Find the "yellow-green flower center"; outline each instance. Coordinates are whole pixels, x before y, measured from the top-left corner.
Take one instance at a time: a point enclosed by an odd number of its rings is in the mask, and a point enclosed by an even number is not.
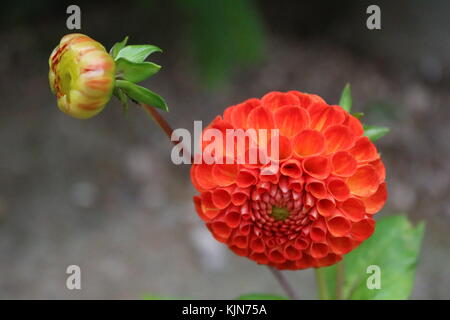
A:
[[[275,220],[279,221],[280,220],[282,221],[289,217],[290,213],[286,208],[283,208],[274,206],[272,207],[272,211],[271,213]]]
[[[62,96],[66,96],[67,102],[70,102],[70,91],[77,88],[76,83],[77,85],[77,80],[79,76],[79,68],[74,58],[74,54],[70,51],[66,51],[61,58],[59,65],[57,66],[59,73],[60,89],[60,93]]]

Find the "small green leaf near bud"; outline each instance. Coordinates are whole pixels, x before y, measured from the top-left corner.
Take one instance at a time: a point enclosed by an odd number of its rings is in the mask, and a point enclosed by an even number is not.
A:
[[[114,58],[116,57],[120,50],[122,50],[126,45],[128,40],[128,36],[127,36],[120,42],[115,43],[113,47],[112,47],[110,51],[110,55]]]
[[[118,58],[116,61],[116,77],[124,79],[135,83],[140,82],[150,77],[156,73],[160,70],[161,66],[151,62],[141,62],[139,63],[130,61],[124,58]]]
[[[147,104],[153,107],[158,108],[165,111],[168,111],[168,107],[166,103],[162,97],[146,88],[140,86],[133,83],[129,81],[123,80],[116,80],[116,87],[121,89],[128,97],[136,101]]]
[[[129,45],[127,46],[126,46],[120,50],[115,58],[117,60],[120,58],[124,58],[132,62],[136,62],[138,63],[142,62],[150,55],[155,52],[162,52],[162,51],[159,47],[152,45]]]

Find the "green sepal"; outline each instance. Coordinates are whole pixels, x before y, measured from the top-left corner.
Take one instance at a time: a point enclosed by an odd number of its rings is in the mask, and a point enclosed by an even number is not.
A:
[[[140,102],[165,111],[169,110],[167,105],[163,98],[157,94],[153,92],[148,89],[126,80],[116,80],[116,88],[120,89],[131,99],[135,101]]]
[[[358,119],[362,118],[364,115],[364,113],[362,112],[355,112],[357,113],[352,113],[353,116]]]
[[[147,57],[153,53],[158,52],[162,52],[162,51],[159,47],[152,45],[130,45],[123,47],[118,53],[115,58],[116,61],[120,58],[124,58],[132,62],[134,62],[139,63],[144,61]]]
[[[349,83],[347,83],[344,88],[342,92],[341,97],[339,102],[339,106],[340,106],[345,110],[348,112],[350,112],[352,107],[352,103],[351,88]]]
[[[386,127],[376,126],[364,125],[364,135],[370,139],[371,141],[375,141],[382,137],[391,131],[390,130],[390,129]]]
[[[118,58],[116,61],[116,78],[119,78],[130,81],[135,83],[143,81],[157,73],[162,67],[152,62],[133,62],[128,60],[124,58]]]
[[[114,44],[110,51],[110,55],[115,59],[120,50],[122,50],[126,45],[128,41],[128,36],[127,36],[120,42],[118,42]]]

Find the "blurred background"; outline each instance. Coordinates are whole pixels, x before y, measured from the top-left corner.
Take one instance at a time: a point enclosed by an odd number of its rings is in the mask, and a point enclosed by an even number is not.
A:
[[[63,35],[70,32],[66,27],[68,2],[51,0],[35,2],[17,0],[4,3],[0,12],[0,242],[0,299],[88,298],[141,298],[145,295],[183,298],[234,298],[243,293],[258,292],[283,293],[267,268],[236,256],[212,238],[195,213],[191,199],[195,192],[189,181],[189,166],[174,166],[170,160],[171,145],[143,111],[133,106],[125,118],[118,102],[113,100],[99,116],[86,121],[75,120],[59,112],[48,85],[48,57]],[[251,97],[260,97],[269,91],[297,90],[319,94],[330,103],[337,103],[342,89],[347,82],[352,84],[354,111],[365,113],[364,123],[390,126],[392,132],[378,141],[388,172],[389,201],[379,216],[406,213],[413,221],[426,220],[427,226],[412,299],[450,299],[450,293],[450,124],[450,78],[450,1],[339,1],[141,0],[112,3],[80,1],[82,27],[80,31],[103,43],[108,48],[128,34],[131,44],[152,43],[164,49],[164,54],[153,54],[152,59],[164,68],[144,85],[165,97],[172,111],[166,117],[174,127],[192,129],[193,120],[210,121],[226,107]],[[313,271],[287,272],[288,279],[299,289],[301,298],[316,298]],[[72,264],[81,266],[82,290],[66,290],[66,267]],[[366,7],[377,3],[381,9],[381,30],[366,29]]]

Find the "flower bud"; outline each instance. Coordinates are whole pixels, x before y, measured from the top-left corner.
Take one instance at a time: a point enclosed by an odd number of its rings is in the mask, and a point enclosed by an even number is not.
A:
[[[49,60],[49,80],[52,91],[56,96],[59,109],[65,113],[76,118],[85,119],[92,117],[101,111],[110,99],[114,87],[115,69],[115,64],[113,58],[108,54],[103,46],[98,42],[83,34],[68,34],[61,39],[60,43],[53,51]]]

